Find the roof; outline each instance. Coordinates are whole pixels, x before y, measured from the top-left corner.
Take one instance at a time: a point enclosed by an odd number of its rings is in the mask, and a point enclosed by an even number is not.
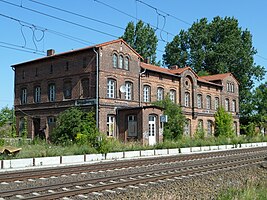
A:
[[[215,81],[222,80],[229,76],[231,76],[235,79],[237,83],[239,83],[232,73],[226,73],[222,74],[218,74],[206,76],[201,76],[202,79],[209,81]]]
[[[65,52],[56,54],[50,56],[46,56],[41,58],[39,58],[32,60],[17,64],[13,65],[12,66],[12,67],[16,67],[21,65],[30,63],[44,60],[49,59],[66,55],[82,51],[84,51],[95,48],[98,48],[112,44],[120,42],[124,43],[127,47],[131,49],[136,55],[142,59],[143,59],[141,55],[140,55],[131,47],[122,39],[118,39],[110,41],[104,43],[98,44],[91,46],[86,47],[78,49]]]
[[[149,70],[158,72],[170,75],[177,75],[175,74],[171,71],[174,71],[166,68],[164,68],[157,66],[153,65],[142,62],[140,64],[142,68]]]

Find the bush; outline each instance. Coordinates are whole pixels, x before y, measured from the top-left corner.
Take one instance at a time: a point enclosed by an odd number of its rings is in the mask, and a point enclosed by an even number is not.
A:
[[[235,136],[233,128],[233,120],[232,115],[226,112],[223,107],[219,107],[216,113],[215,114],[215,136],[222,136],[228,138],[232,138]]]

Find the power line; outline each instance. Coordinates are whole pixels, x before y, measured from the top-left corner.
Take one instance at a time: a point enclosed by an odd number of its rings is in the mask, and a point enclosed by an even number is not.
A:
[[[52,18],[67,23],[83,28],[93,31],[109,36],[114,38],[118,38],[118,37],[112,34],[101,31],[98,30],[90,27],[79,24],[75,22],[74,22],[64,19],[51,15],[45,13],[29,8],[22,5],[19,5],[5,1],[6,0],[0,0],[2,2],[16,7],[20,8],[36,13]]]
[[[37,53],[41,53],[39,54],[46,53],[44,51],[40,51],[35,49],[25,47],[20,45],[14,44],[9,43],[0,41],[1,44],[12,46],[18,48],[26,49],[27,50],[31,50]]]
[[[47,7],[57,10],[70,14],[83,18],[93,21],[103,24],[113,27],[123,30],[125,29],[125,28],[109,23],[105,22],[101,20],[96,19],[86,16],[80,14],[67,10],[60,8],[47,4],[35,1],[36,0],[27,0],[37,4]]]
[[[10,49],[24,52],[36,54],[41,55],[45,55],[40,53],[34,51],[30,51],[22,49],[15,48],[13,47],[9,47],[4,45],[0,45],[0,47]]]

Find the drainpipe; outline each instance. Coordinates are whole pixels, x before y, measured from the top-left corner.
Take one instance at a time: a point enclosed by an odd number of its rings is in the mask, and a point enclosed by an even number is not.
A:
[[[146,69],[143,70],[145,71],[140,72],[139,75],[139,106],[141,106],[141,79],[142,75],[146,72]]]
[[[97,51],[96,51],[94,47],[93,50],[95,52],[96,56],[96,126],[99,130],[99,55]]]

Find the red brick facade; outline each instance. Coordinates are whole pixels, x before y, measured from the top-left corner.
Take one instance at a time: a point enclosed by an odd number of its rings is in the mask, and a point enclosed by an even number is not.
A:
[[[208,129],[212,134],[214,127],[215,99],[222,106],[228,103],[229,111],[234,115],[236,131],[239,135],[238,102],[238,83],[230,73],[217,76],[198,77],[189,67],[176,70],[175,66],[170,69],[166,69],[141,62],[142,57],[126,44],[122,39],[117,40],[77,50],[59,54],[53,54],[46,57],[12,66],[15,70],[15,109],[18,135],[23,127],[23,120],[27,118],[28,137],[33,138],[43,129],[47,138],[54,126],[57,115],[69,107],[78,106],[85,110],[91,110],[98,111],[97,120],[100,131],[123,141],[140,141],[144,144],[151,144],[162,141],[162,131],[159,120],[163,112],[160,108],[151,105],[151,103],[163,98],[169,93],[173,101],[182,106],[183,111],[190,123],[184,131],[192,136],[197,129],[200,120],[202,120],[204,129]],[[199,104],[199,94],[203,98]]]

